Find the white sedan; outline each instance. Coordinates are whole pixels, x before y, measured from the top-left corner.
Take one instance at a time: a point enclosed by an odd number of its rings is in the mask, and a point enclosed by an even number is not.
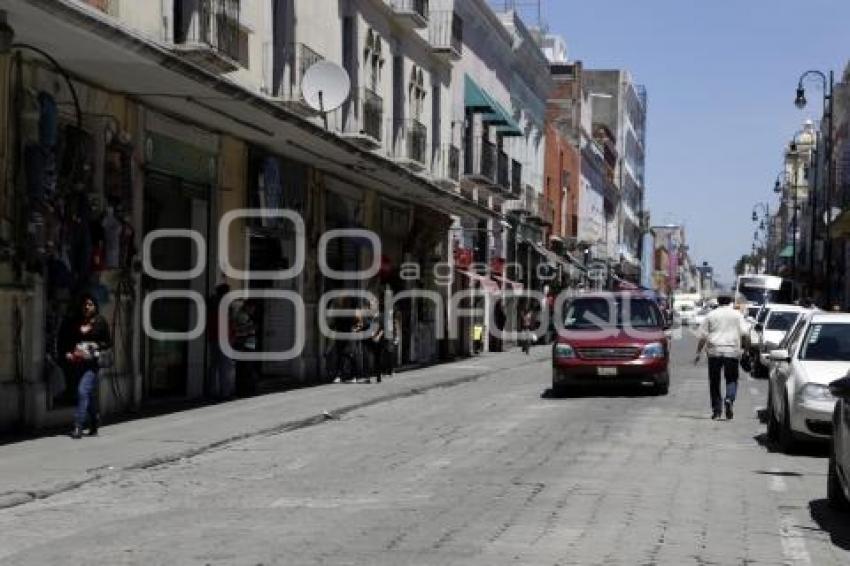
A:
[[[832,418],[835,400],[828,388],[829,383],[846,375],[850,369],[850,314],[811,312],[805,314],[786,339],[783,349],[770,351],[772,365],[769,383],[767,415],[769,437],[777,441],[784,452],[792,451],[799,441],[828,440],[832,433]]]
[[[796,323],[799,317],[810,309],[794,305],[772,304],[762,309],[751,333],[751,351],[753,362],[752,374],[756,377],[767,377],[769,364],[765,364],[761,355],[776,349]]]

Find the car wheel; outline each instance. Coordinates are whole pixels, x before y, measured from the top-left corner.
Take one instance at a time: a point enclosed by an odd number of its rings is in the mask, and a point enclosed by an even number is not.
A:
[[[772,391],[769,387],[767,409],[767,436],[769,440],[776,442],[779,437],[779,425],[773,407],[773,395]]]
[[[790,426],[790,413],[787,395],[783,397],[783,418],[779,428],[778,441],[780,449],[784,453],[789,454],[793,452],[797,445],[797,443]]]
[[[669,390],[669,381],[670,383],[669,373],[665,373],[656,378],[654,389],[655,395],[664,396],[668,394]]]
[[[838,474],[835,453],[834,442],[830,442],[831,445],[828,468],[827,497],[829,504],[833,509],[845,511],[850,510],[850,504],[843,490]]]

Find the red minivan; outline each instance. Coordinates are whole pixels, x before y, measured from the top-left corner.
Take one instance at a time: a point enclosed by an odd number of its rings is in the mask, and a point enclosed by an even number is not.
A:
[[[553,347],[553,393],[565,393],[572,387],[583,384],[638,385],[650,386],[658,395],[666,395],[669,388],[669,358],[670,346],[665,319],[653,298],[638,292],[596,293],[577,296],[566,303],[564,309],[564,319],[558,329],[558,336]]]

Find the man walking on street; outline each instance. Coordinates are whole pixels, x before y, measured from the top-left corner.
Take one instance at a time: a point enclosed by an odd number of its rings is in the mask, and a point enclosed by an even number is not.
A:
[[[736,397],[739,373],[739,361],[743,349],[742,340],[747,337],[748,332],[743,315],[731,306],[732,299],[728,296],[720,296],[718,300],[719,307],[708,315],[699,328],[699,341],[696,354],[695,364],[699,362],[702,351],[707,345],[708,366],[712,414],[712,419],[718,419],[721,415],[721,406],[725,407],[726,419],[733,419],[733,407]],[[721,373],[724,374],[726,385],[725,399],[721,399],[720,388]]]

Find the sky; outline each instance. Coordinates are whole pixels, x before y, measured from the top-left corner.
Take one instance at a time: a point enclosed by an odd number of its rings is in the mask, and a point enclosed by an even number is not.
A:
[[[755,227],[751,219],[754,204],[766,201],[774,211],[778,202],[771,189],[782,168],[782,149],[807,119],[819,119],[822,111],[822,89],[819,81],[806,81],[808,105],[802,112],[794,106],[797,82],[804,70],[834,71],[838,82],[850,57],[850,0],[583,0],[542,0],[544,18],[551,31],[566,38],[570,60],[581,60],[587,69],[625,68],[631,71],[636,82],[645,85],[648,91],[646,201],[654,224],[684,223],[692,260],[713,264],[718,280],[732,282],[734,261],[750,251]]]

